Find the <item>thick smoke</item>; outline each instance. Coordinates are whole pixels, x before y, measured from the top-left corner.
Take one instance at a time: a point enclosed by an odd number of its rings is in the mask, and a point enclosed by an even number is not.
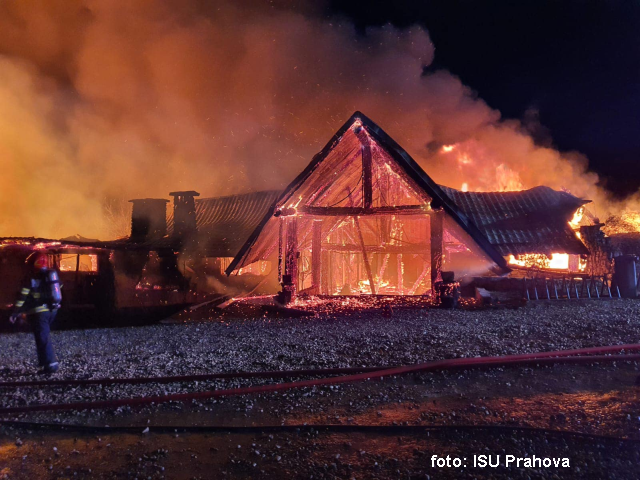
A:
[[[587,161],[576,154],[563,154],[536,144],[518,121],[504,121],[455,76],[444,70],[423,73],[434,57],[434,48],[424,28],[373,28],[360,36],[347,21],[317,17],[312,11],[258,7],[256,2],[210,2],[216,5],[202,6],[206,2],[45,0],[25,2],[15,0],[0,3],[0,213],[0,235],[33,235],[57,237],[75,234],[105,238],[114,236],[113,214],[127,198],[166,197],[171,190],[196,189],[206,196],[284,187],[355,110],[362,110],[405,147],[436,181],[459,189],[466,182],[470,190],[546,185],[599,201],[601,210],[607,208],[603,192],[596,187],[597,175],[586,173]]]

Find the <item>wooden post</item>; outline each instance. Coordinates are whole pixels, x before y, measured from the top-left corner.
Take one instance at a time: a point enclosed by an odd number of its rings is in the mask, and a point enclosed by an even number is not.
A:
[[[399,295],[404,295],[404,279],[403,275],[404,271],[404,267],[403,258],[402,254],[397,254],[397,290]]]
[[[425,263],[424,267],[421,273],[412,287],[408,290],[408,295],[414,295],[417,290],[420,286],[429,272],[430,270],[429,266]]]
[[[321,285],[320,294],[329,295],[332,293],[329,286],[329,261],[330,251],[322,251],[321,256]]]
[[[368,210],[372,205],[372,162],[371,147],[369,142],[366,143],[361,146],[362,158],[363,180],[363,207]]]
[[[360,243],[362,251],[363,259],[366,271],[370,284],[371,294],[375,295],[376,293],[374,279],[372,273],[371,268],[365,247],[364,241],[358,217],[354,217],[354,220]]]
[[[285,218],[280,216],[279,223],[279,233],[278,256],[278,283],[282,284],[283,268],[283,263],[284,241],[284,226]]]
[[[430,239],[431,261],[431,288],[434,289],[435,283],[441,279],[441,274],[443,253],[444,213],[441,211],[434,211],[430,216]]]
[[[287,222],[286,254],[285,259],[285,275],[290,275],[292,284],[293,294],[295,294],[297,290],[298,276],[298,257],[297,226],[297,217],[290,217]]]
[[[349,286],[349,290],[351,293],[352,278],[352,274],[353,256],[351,252],[350,251],[347,255],[348,260],[347,281],[347,285]]]
[[[312,263],[311,267],[312,271],[312,287],[318,294],[320,289],[321,284],[322,258],[321,254],[322,242],[322,229],[323,221],[313,221],[312,244]]]
[[[388,252],[384,257],[382,261],[382,265],[380,267],[378,275],[378,282],[376,286],[376,287],[379,292],[380,288],[380,284],[382,283],[384,274],[386,270],[390,256]]]

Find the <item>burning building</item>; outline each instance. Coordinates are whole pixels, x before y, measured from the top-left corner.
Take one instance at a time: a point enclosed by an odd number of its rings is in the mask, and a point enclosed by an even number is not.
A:
[[[313,159],[309,165],[278,197],[227,269],[227,274],[232,275],[258,262],[276,261],[278,278],[288,296],[304,293],[323,295],[377,294],[384,295],[419,295],[431,293],[438,282],[488,275],[506,275],[510,270],[509,263],[518,266],[532,256],[542,256],[553,261],[556,254],[567,258],[561,269],[578,270],[579,258],[589,253],[569,224],[576,212],[588,201],[543,186],[520,192],[481,193],[459,191],[436,184],[409,154],[372,121],[357,111]]]
[[[47,251],[61,271],[67,311],[92,309],[107,317],[154,310],[174,311],[209,294],[275,293],[281,288],[285,300],[299,294],[322,295],[431,295],[439,284],[457,282],[466,283],[483,276],[504,276],[515,270],[534,267],[556,272],[576,273],[584,270],[590,252],[579,236],[584,232],[591,240],[593,227],[585,227],[580,218],[588,201],[544,186],[513,192],[465,192],[436,184],[405,150],[364,114],[356,112],[284,191],[268,191],[201,199],[197,191],[172,191],[173,207],[167,214],[167,198],[132,199],[131,234],[127,238],[111,241],[72,239],[56,240],[3,238],[0,259],[5,304],[12,300],[6,295],[17,290],[24,260],[33,248]]]

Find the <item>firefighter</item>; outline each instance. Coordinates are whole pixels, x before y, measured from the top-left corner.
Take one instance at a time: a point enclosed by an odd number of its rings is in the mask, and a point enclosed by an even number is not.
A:
[[[26,316],[32,328],[34,334],[39,364],[42,368],[41,373],[49,374],[54,373],[58,370],[59,364],[55,356],[50,336],[50,329],[59,308],[62,298],[58,272],[49,266],[49,258],[45,253],[37,252],[30,255],[26,261],[29,269],[28,278],[24,285],[16,302],[10,320],[14,324],[20,316]]]

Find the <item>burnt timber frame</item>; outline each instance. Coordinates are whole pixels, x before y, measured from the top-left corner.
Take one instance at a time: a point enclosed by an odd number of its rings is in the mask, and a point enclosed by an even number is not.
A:
[[[430,217],[429,225],[430,229],[429,236],[431,240],[431,266],[430,270],[431,274],[431,281],[432,289],[434,289],[437,281],[442,280],[441,275],[441,269],[443,261],[444,243],[444,215],[442,211],[438,211]]]
[[[354,216],[377,215],[405,215],[430,214],[429,207],[418,205],[400,205],[402,206],[366,207],[336,207],[306,206],[300,207],[297,212],[309,215],[318,216]],[[283,209],[281,215],[291,215],[295,213]]]
[[[286,218],[286,237],[285,256],[284,275],[289,275],[291,279],[293,293],[297,292],[298,280],[297,276],[298,272],[298,242],[297,238],[298,226],[298,218],[296,217]]]
[[[312,228],[312,286],[315,291],[320,292],[321,286],[322,258],[321,254],[322,250],[322,222],[314,220]]]
[[[441,209],[453,219],[476,243],[498,267],[499,273],[505,274],[511,271],[504,258],[488,240],[484,234],[469,220],[446,194],[424,171],[410,155],[375,123],[357,110],[342,126],[319,153],[315,155],[310,163],[289,185],[274,203],[229,266],[225,272],[228,276],[235,270],[245,256],[256,242],[261,232],[271,217],[280,215],[284,213],[279,211],[279,206],[285,205],[298,188],[304,183],[329,154],[345,133],[355,124],[365,128],[367,133],[389,154],[404,173],[432,199],[430,208],[434,210]],[[341,210],[342,214],[337,211],[330,213],[338,215],[350,215]],[[356,215],[365,215],[372,212],[352,213]],[[423,208],[420,213],[426,213],[427,208]],[[358,207],[346,207],[349,209]]]

